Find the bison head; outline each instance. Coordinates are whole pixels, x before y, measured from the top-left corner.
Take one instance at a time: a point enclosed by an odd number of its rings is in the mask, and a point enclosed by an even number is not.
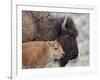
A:
[[[59,23],[55,26],[59,26],[59,27],[58,31],[59,29],[58,34],[59,34],[57,38],[58,41],[61,45],[64,51],[65,52],[64,57],[63,57],[59,60],[60,64],[61,67],[65,66],[69,60],[70,60],[74,59],[78,57],[78,48],[76,39],[78,35],[78,32],[72,18],[68,16],[67,17],[60,19],[61,20],[57,22],[61,22]],[[62,22],[62,24],[60,23]]]

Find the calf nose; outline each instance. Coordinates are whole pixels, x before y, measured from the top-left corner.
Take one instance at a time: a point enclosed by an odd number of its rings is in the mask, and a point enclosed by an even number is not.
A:
[[[64,52],[61,54],[64,55],[66,53]]]

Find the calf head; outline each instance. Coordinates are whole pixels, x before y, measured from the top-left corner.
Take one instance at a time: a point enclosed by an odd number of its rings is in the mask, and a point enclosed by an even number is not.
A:
[[[48,45],[50,49],[50,53],[52,58],[60,59],[62,56],[63,58],[64,52],[60,44],[55,40],[56,41],[48,41]]]

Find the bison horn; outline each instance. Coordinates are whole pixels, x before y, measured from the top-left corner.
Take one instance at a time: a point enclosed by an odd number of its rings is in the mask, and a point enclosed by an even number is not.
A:
[[[66,27],[67,17],[68,16],[66,16],[63,22],[62,26],[62,30],[66,30],[65,25]]]

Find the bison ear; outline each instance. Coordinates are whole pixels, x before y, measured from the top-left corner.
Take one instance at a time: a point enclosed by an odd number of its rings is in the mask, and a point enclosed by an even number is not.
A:
[[[68,16],[66,16],[62,24],[62,30],[66,31],[66,26],[65,28],[66,25]]]

